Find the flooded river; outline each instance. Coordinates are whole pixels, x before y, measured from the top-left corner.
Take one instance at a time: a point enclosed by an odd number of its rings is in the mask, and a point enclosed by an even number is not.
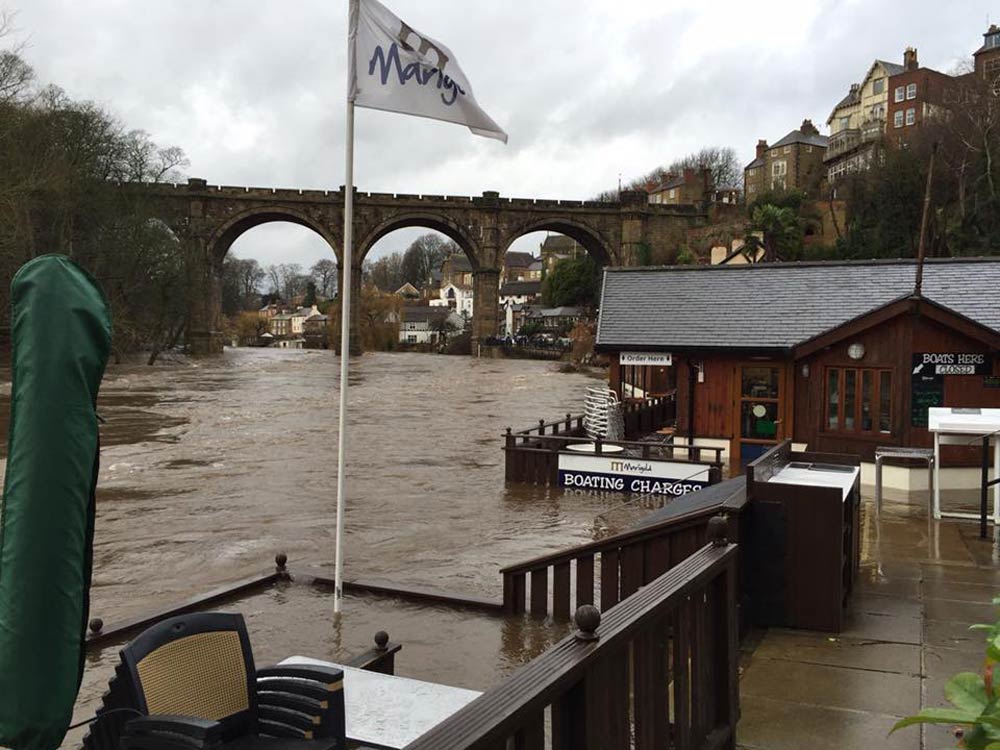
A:
[[[287,552],[291,571],[312,563],[332,564],[335,498],[338,359],[328,352],[239,349],[218,358],[111,367],[104,380],[99,409],[104,419],[91,613],[110,624],[272,567],[275,552]],[[345,577],[377,578],[500,599],[500,566],[591,539],[632,519],[615,498],[504,484],[501,433],[506,426],[521,428],[581,410],[583,389],[595,381],[583,374],[561,374],[550,362],[485,360],[417,354],[371,354],[351,363]],[[563,633],[557,625],[350,595],[339,627],[332,624],[330,594],[287,584],[229,606],[246,614],[255,652],[262,664],[296,653],[336,659],[367,649],[374,631],[383,628],[405,646],[397,661],[397,673],[479,689],[489,687]],[[83,719],[95,707],[116,658],[115,647],[91,655],[76,715]]]

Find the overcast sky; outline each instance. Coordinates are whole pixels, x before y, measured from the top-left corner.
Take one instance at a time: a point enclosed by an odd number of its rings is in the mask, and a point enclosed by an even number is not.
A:
[[[704,146],[733,146],[747,163],[759,137],[773,142],[810,117],[824,133],[831,108],[878,58],[900,62],[906,45],[917,46],[921,64],[947,72],[981,45],[991,6],[983,0],[895,0],[614,0],[383,0],[406,23],[449,46],[474,87],[479,104],[510,134],[509,145],[472,136],[462,127],[369,110],[357,111],[356,185],[363,191],[474,195],[493,189],[512,197],[584,199]],[[347,0],[0,0],[0,6],[16,12],[17,40],[26,43],[24,55],[42,81],[60,85],[74,98],[95,100],[117,114],[127,126],[147,130],[158,144],[182,146],[191,161],[186,173],[216,184],[335,189],[343,182]],[[268,264],[293,261],[306,266],[330,254],[323,241],[304,228],[275,223],[247,232],[233,251]],[[390,234],[375,248],[379,254],[404,249],[418,232],[407,230]],[[517,249],[537,249],[538,236],[518,242]]]

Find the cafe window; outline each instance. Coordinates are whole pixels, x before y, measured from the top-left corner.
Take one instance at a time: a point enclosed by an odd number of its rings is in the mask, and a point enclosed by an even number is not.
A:
[[[891,434],[892,416],[892,374],[890,370],[831,367],[826,370],[825,395],[825,430],[830,431],[876,434]]]

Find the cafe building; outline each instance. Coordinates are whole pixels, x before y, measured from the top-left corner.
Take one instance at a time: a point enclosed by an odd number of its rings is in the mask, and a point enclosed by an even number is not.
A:
[[[863,483],[872,484],[874,451],[877,446],[932,447],[927,410],[932,407],[1000,407],[1000,259],[936,259],[925,262],[919,285],[917,262],[909,260],[761,264],[733,266],[606,269],[596,348],[610,357],[610,386],[623,399],[676,394],[676,442],[695,438],[698,443],[723,447],[732,472],[789,437],[799,450],[860,455]],[[978,450],[950,445],[942,454],[942,486],[978,487]],[[926,473],[903,468],[886,473],[885,486],[902,490],[927,489]]]

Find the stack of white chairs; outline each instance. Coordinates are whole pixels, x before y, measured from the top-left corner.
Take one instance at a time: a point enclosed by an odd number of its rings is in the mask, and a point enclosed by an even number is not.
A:
[[[624,436],[624,421],[620,402],[615,392],[607,388],[589,387],[586,393],[583,424],[585,432],[590,439],[595,440],[599,438],[603,440],[621,440]]]

